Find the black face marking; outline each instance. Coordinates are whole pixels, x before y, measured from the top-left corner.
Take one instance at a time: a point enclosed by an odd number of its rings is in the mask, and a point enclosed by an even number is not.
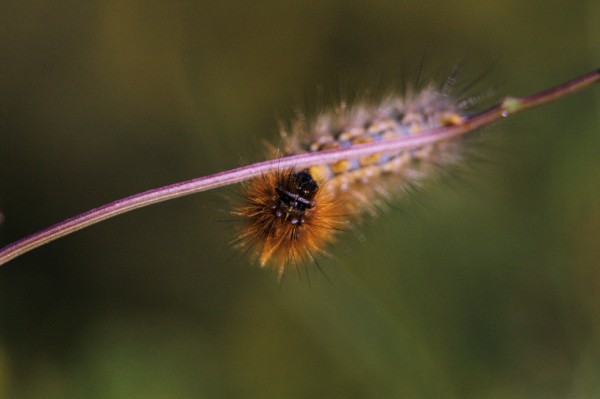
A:
[[[282,177],[278,185],[275,189],[277,194],[276,203],[273,207],[273,212],[275,216],[291,223],[296,226],[301,226],[304,222],[304,216],[307,211],[313,208],[316,204],[314,200],[319,188],[318,184],[307,171],[302,171],[290,174]]]

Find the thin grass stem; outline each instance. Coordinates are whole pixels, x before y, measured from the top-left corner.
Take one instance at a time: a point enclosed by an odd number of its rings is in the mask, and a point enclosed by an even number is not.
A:
[[[600,68],[563,84],[526,97],[507,97],[495,105],[477,114],[463,117],[461,121],[454,125],[430,130],[416,135],[399,137],[387,140],[357,145],[346,148],[307,153],[260,162],[207,176],[154,189],[117,200],[60,222],[6,246],[0,250],[0,265],[43,245],[87,227],[105,220],[139,208],[180,197],[245,181],[261,175],[288,168],[303,169],[313,165],[328,164],[349,158],[361,158],[376,153],[388,153],[417,148],[429,144],[461,136],[513,114],[560,98],[588,87],[600,81]]]

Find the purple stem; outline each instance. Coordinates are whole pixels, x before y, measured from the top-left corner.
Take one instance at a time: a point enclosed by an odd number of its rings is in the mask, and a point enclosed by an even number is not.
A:
[[[463,135],[480,127],[490,124],[511,114],[531,108],[562,97],[592,85],[600,80],[600,68],[568,82],[550,89],[523,98],[507,97],[499,103],[477,114],[463,118],[460,124],[431,130],[417,135],[399,137],[383,141],[357,145],[346,148],[301,154],[252,164],[231,170],[142,192],[104,205],[58,223],[4,247],[0,251],[0,266],[15,258],[40,246],[104,220],[139,208],[179,197],[241,182],[274,171],[289,168],[303,169],[313,165],[332,163],[347,158],[360,158],[376,153],[396,152],[414,148]]]

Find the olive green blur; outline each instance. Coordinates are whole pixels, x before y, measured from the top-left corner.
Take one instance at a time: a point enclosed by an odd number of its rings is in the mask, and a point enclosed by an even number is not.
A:
[[[236,200],[235,186],[137,210],[51,243],[0,267],[0,398],[600,398],[600,86],[494,124],[472,140],[465,164],[391,204],[391,211],[345,234],[331,252],[334,258],[320,260],[321,273],[312,266],[288,273],[282,283],[230,247],[236,226],[228,198]],[[163,1],[117,0],[95,1],[0,0],[0,213],[0,244],[4,245],[61,220],[113,200],[145,190],[231,168],[263,158],[265,140],[277,145],[278,122],[291,120],[298,109],[313,114],[343,98],[374,94],[418,79],[443,78],[459,62],[465,65],[457,87],[475,81],[471,94],[494,92],[484,105],[504,95],[526,95],[600,67],[600,4],[597,0],[393,1]]]

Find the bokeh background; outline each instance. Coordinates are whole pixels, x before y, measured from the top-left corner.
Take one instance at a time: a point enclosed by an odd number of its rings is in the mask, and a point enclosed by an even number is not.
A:
[[[273,273],[257,268],[231,249],[232,227],[225,213],[233,188],[201,194],[142,209],[92,227],[27,254],[0,268],[0,397],[11,398],[399,398],[600,398],[600,87],[489,126],[473,143],[481,157],[453,176],[432,182],[427,189],[397,202],[391,212],[363,226],[365,240],[348,233],[333,251],[336,260],[322,264],[330,281],[311,269],[309,277],[291,274],[280,285]],[[600,4],[597,0],[399,1],[152,1],[130,0],[82,1],[0,1],[0,210],[5,217],[0,229],[0,244],[6,244],[51,224],[117,198],[262,159],[262,141],[276,140],[278,120],[290,120],[295,108],[314,109],[341,93],[412,80],[422,59],[426,70],[448,69],[461,60],[468,66],[463,79],[473,79],[486,70],[479,87],[496,87],[498,94],[526,95],[600,66]]]

